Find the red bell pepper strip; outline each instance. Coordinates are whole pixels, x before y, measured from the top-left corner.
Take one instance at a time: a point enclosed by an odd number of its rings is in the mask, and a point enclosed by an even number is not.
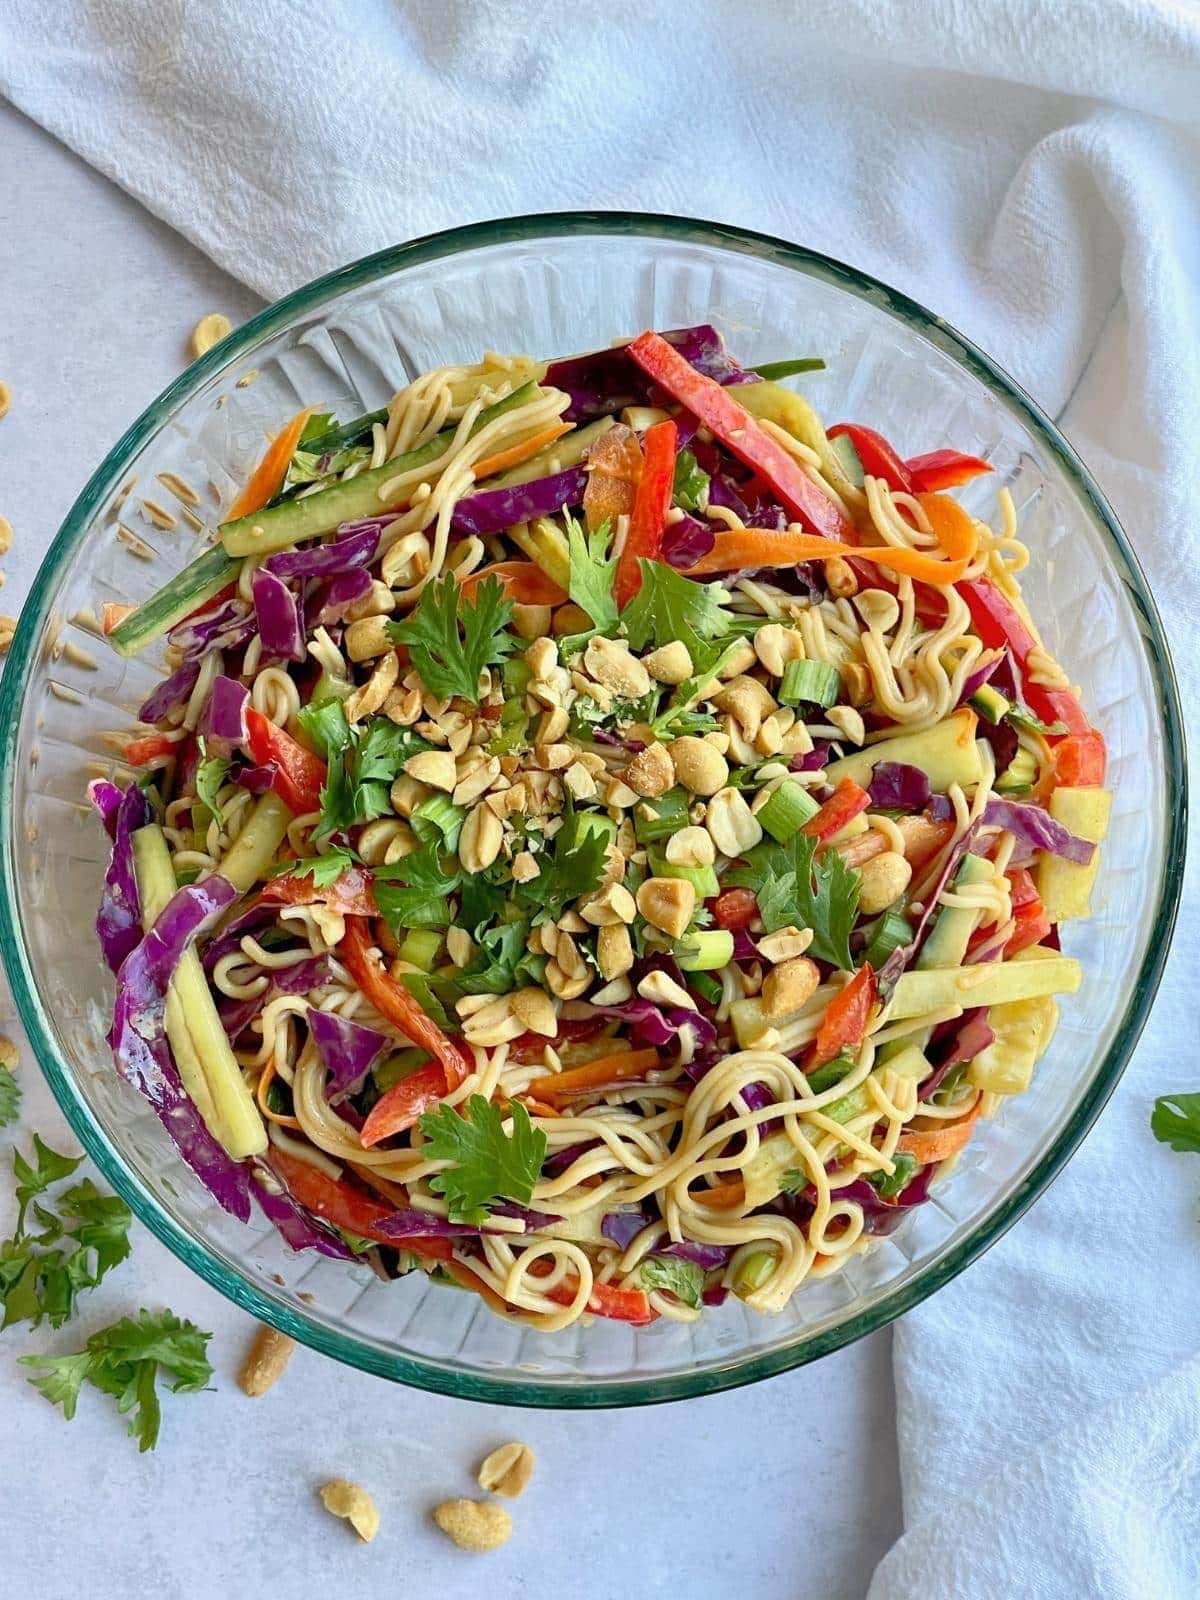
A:
[[[320,809],[320,796],[327,774],[326,764],[255,708],[249,707],[246,712],[250,752],[258,765],[275,763],[277,770],[271,786],[290,810],[300,816]]]
[[[913,493],[914,485],[907,465],[882,434],[868,426],[852,423],[839,423],[828,429],[828,437],[832,439],[842,436],[848,437],[855,448],[866,474],[883,479],[893,491]]]
[[[989,649],[1007,646],[1022,676],[1025,700],[1030,709],[1045,723],[1063,722],[1070,733],[1081,734],[1094,732],[1079,702],[1071,691],[1049,688],[1029,680],[1027,666],[1029,655],[1037,646],[1037,641],[1013,604],[990,579],[981,577],[960,583],[957,589],[968,605],[976,631]]]
[[[360,1140],[365,1148],[371,1148],[385,1139],[413,1127],[423,1113],[436,1108],[447,1092],[446,1071],[439,1062],[432,1062],[411,1073],[388,1089],[371,1109],[360,1132]]]
[[[874,972],[869,963],[865,963],[828,1006],[820,1024],[806,1070],[817,1067],[834,1058],[841,1050],[859,1045],[865,1035],[870,1014],[878,996]]]
[[[756,897],[753,891],[744,887],[736,887],[722,891],[711,904],[715,927],[731,931],[748,928],[759,914]]]
[[[601,1016],[573,1019],[558,1018],[558,1033],[552,1041],[544,1036],[528,1030],[518,1036],[509,1044],[508,1063],[527,1063],[540,1060],[547,1045],[551,1043],[560,1054],[568,1044],[593,1039],[603,1032],[607,1020]]]
[[[1005,871],[1010,887],[1010,900],[1014,910],[1037,902],[1041,902],[1031,873],[1023,868],[1011,867]]]
[[[180,741],[163,734],[150,734],[132,740],[124,747],[124,759],[130,766],[143,766],[160,756],[174,753],[182,749],[186,741]]]
[[[375,898],[371,874],[360,866],[353,866],[345,871],[335,882],[324,887],[317,887],[311,874],[304,876],[288,873],[269,880],[260,897],[263,902],[294,906],[320,903],[342,915],[374,917],[380,915]]]
[[[1040,899],[1035,897],[1034,901],[1013,908],[1014,929],[1005,945],[1005,956],[1010,957],[1023,950],[1037,944],[1050,933],[1052,924]]]
[[[648,428],[643,442],[644,459],[631,513],[628,534],[617,565],[614,588],[618,607],[623,608],[639,590],[642,582],[639,559],[657,560],[661,555],[666,513],[670,506],[673,490],[676,459],[677,427],[673,420],[665,420]]]
[[[453,1255],[453,1239],[440,1237],[405,1238],[402,1242],[380,1230],[379,1223],[394,1212],[394,1208],[340,1180],[330,1177],[326,1172],[273,1146],[268,1157],[271,1166],[287,1186],[293,1198],[313,1214],[350,1233],[398,1248],[402,1247],[431,1258],[448,1261]]]
[[[369,940],[364,921],[353,917],[347,920],[344,935],[337,948],[339,957],[368,1001],[407,1038],[436,1059],[444,1070],[443,1094],[460,1086],[472,1068],[461,1047],[451,1040],[421,1008],[411,993],[386,972]]]
[[[661,387],[714,434],[726,447],[770,487],[788,511],[809,533],[854,543],[855,530],[838,506],[814,484],[796,461],[734,398],[736,391],[726,389],[694,369],[678,351],[654,332],[643,333],[627,347],[627,354]]]
[[[867,809],[870,799],[868,792],[850,777],[839,780],[832,797],[801,827],[801,832],[824,843],[841,831],[848,823]]]
[[[644,1291],[625,1288],[610,1284],[594,1282],[586,1309],[589,1314],[638,1326],[647,1325],[657,1320],[659,1314],[653,1310]],[[577,1292],[577,1283],[563,1282],[545,1291],[546,1297],[560,1305],[568,1306],[573,1303]]]
[[[1106,769],[1106,747],[1102,734],[1091,728],[1087,732],[1070,734],[1053,742],[1054,784],[1067,787],[1098,787],[1104,784]]]
[[[993,471],[992,465],[980,458],[944,448],[908,459],[905,465],[915,491],[939,491],[960,486],[978,476]]]

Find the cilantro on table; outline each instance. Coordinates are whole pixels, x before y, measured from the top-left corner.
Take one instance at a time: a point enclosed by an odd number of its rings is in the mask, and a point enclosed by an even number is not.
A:
[[[611,539],[611,526],[608,518],[597,528],[589,532],[569,513],[565,518],[569,553],[569,598],[586,612],[597,630],[603,633],[614,630],[619,619],[614,590],[614,578],[618,557],[609,554]]]
[[[696,1309],[701,1306],[705,1272],[695,1263],[679,1258],[663,1256],[649,1256],[643,1261],[640,1271],[640,1284],[646,1290],[668,1290],[684,1305]]]
[[[640,558],[639,563],[642,579],[641,588],[621,614],[630,644],[638,651],[651,643],[658,646],[678,640],[686,646],[694,663],[710,653],[705,648],[710,641],[723,637],[733,627],[734,617],[728,609],[729,593],[720,583],[701,583],[676,572],[665,564]]]
[[[444,1104],[420,1117],[423,1156],[452,1163],[431,1177],[430,1187],[447,1198],[450,1221],[478,1226],[487,1221],[489,1205],[504,1199],[528,1206],[545,1156],[547,1141],[544,1131],[533,1128],[526,1108],[516,1100],[509,1103],[512,1135],[505,1134],[500,1110],[481,1095],[473,1095],[467,1103],[466,1114]]]
[[[0,1127],[10,1124],[17,1119],[21,1098],[21,1089],[13,1073],[0,1065]]]
[[[208,756],[205,742],[202,737],[199,741],[199,747],[202,758],[196,770],[196,794],[198,802],[220,826],[223,822],[223,814],[218,802],[219,791],[231,767],[231,762],[226,759]]]
[[[91,1335],[82,1351],[62,1356],[28,1356],[21,1363],[45,1370],[30,1380],[51,1403],[61,1407],[67,1421],[74,1417],[80,1392],[85,1382],[114,1398],[119,1414],[131,1414],[128,1433],[138,1438],[140,1452],[155,1448],[160,1431],[161,1413],[156,1383],[160,1367],[173,1378],[172,1392],[196,1392],[206,1387],[213,1373],[205,1351],[211,1335],[168,1311],[153,1313],[142,1308],[136,1318],[125,1318]]]
[[[848,943],[857,912],[861,874],[847,866],[835,849],[817,854],[817,841],[798,831],[786,845],[764,843],[749,851],[744,864],[726,874],[727,885],[749,887],[754,891],[765,927],[769,933],[788,926],[811,929],[814,936],[808,954],[846,971],[855,969]]]
[[[73,1175],[83,1159],[64,1156],[50,1148],[35,1133],[32,1162],[15,1150],[12,1158],[19,1212],[13,1237],[0,1242],[0,1304],[4,1308],[3,1327],[26,1321],[36,1328],[44,1320],[57,1329],[73,1314],[77,1293],[97,1286],[108,1272],[128,1256],[131,1213],[120,1199],[101,1193],[89,1179],[80,1180],[51,1199],[47,1192]]]
[[[686,448],[679,451],[676,460],[673,491],[674,503],[686,511],[695,512],[706,510],[711,477],[700,468],[693,453]]]
[[[1151,1129],[1156,1139],[1169,1145],[1173,1150],[1183,1153],[1200,1153],[1200,1093],[1176,1093],[1156,1098],[1151,1120]]]
[[[412,664],[426,690],[438,697],[459,696],[478,706],[480,674],[489,666],[500,665],[515,646],[515,640],[506,630],[513,608],[499,579],[488,577],[479,584],[473,599],[463,600],[457,580],[450,575],[427,586],[414,610],[404,620],[387,625],[392,641],[408,647]]]

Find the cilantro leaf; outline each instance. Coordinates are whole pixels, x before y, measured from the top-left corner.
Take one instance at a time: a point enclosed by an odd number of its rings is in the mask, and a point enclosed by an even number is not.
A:
[[[1151,1120],[1151,1129],[1156,1139],[1167,1144],[1175,1151],[1200,1153],[1200,1093],[1176,1093],[1156,1098]]]
[[[652,642],[658,646],[677,640],[685,644],[694,662],[710,655],[705,645],[730,631],[735,618],[727,608],[730,596],[720,583],[701,583],[675,571],[663,563],[640,559],[642,586],[622,614],[630,644],[637,650]]]
[[[446,926],[450,920],[450,909],[446,898],[459,884],[459,873],[446,873],[434,840],[429,839],[418,850],[385,867],[376,869],[373,886],[379,911],[398,940],[410,928]]]
[[[85,1158],[68,1157],[50,1149],[35,1132],[33,1138],[36,1164],[32,1166],[18,1150],[13,1152],[13,1171],[17,1181],[15,1192],[19,1207],[16,1231],[19,1236],[23,1231],[26,1210],[30,1201],[53,1185],[72,1175]]]
[[[587,532],[577,520],[569,514],[565,517],[569,554],[569,597],[587,613],[599,632],[607,632],[616,628],[618,613],[614,591],[614,576],[618,557],[609,555],[611,539],[611,526],[608,518],[595,530]]]
[[[41,1376],[29,1379],[51,1403],[61,1406],[68,1421],[75,1415],[79,1393],[85,1381],[114,1398],[120,1414],[132,1413],[128,1433],[138,1438],[141,1452],[155,1448],[162,1419],[156,1381],[160,1367],[173,1378],[172,1392],[195,1392],[205,1387],[213,1373],[205,1351],[211,1335],[168,1311],[153,1313],[142,1309],[136,1319],[126,1318],[90,1336],[83,1351],[59,1357],[33,1356],[21,1358],[22,1363],[43,1370]]]
[[[679,450],[676,460],[673,493],[674,503],[690,513],[707,509],[710,480],[710,476],[699,467],[695,455],[688,449]]]
[[[500,664],[516,645],[514,639],[505,630],[513,612],[501,581],[491,576],[481,581],[472,600],[463,600],[456,578],[450,575],[427,586],[416,607],[404,620],[387,625],[392,641],[408,646],[412,663],[425,688],[438,697],[460,696],[475,705],[479,703],[479,677],[486,667]]]
[[[456,1018],[446,1009],[460,993],[456,984],[437,975],[416,971],[409,971],[399,974],[399,980],[416,1000],[424,1012],[444,1030],[452,1030],[460,1026]]]
[[[0,1065],[0,1127],[5,1126],[15,1121],[18,1117],[21,1098],[21,1089],[13,1073]]]
[[[411,756],[430,747],[409,729],[396,724],[386,717],[374,717],[360,728],[348,725],[340,701],[324,702],[305,727],[329,764],[321,795],[322,820],[316,835],[322,839],[391,812],[390,788]]]
[[[827,850],[817,857],[817,841],[798,831],[786,846],[765,843],[748,852],[744,866],[735,868],[726,875],[726,884],[750,887],[755,892],[761,916],[769,933],[787,926],[811,929],[814,936],[808,954],[844,970],[855,970],[848,941],[856,919],[861,875],[846,865],[836,850]]]
[[[779,1187],[781,1192],[792,1195],[801,1194],[810,1182],[809,1175],[801,1169],[788,1168],[779,1177]]]
[[[353,742],[353,733],[346,717],[342,700],[333,697],[301,707],[297,714],[297,721],[318,753],[328,762],[333,755],[343,753]]]
[[[640,1271],[641,1286],[648,1290],[668,1290],[685,1306],[697,1309],[701,1306],[705,1272],[695,1263],[679,1258],[663,1256],[649,1256],[643,1261]]]
[[[208,756],[205,742],[203,738],[198,741],[202,758],[196,770],[196,796],[199,803],[220,826],[223,821],[223,814],[218,802],[218,793],[232,765],[230,760]]]
[[[550,855],[544,853],[537,858],[540,870],[538,876],[519,886],[517,893],[523,902],[536,906],[536,922],[556,920],[570,903],[597,888],[605,869],[609,840],[604,834],[588,830],[579,838],[576,834],[573,808],[567,808],[562,826],[556,834]]]
[[[510,1101],[512,1135],[505,1135],[500,1110],[479,1094],[469,1099],[465,1116],[445,1104],[419,1118],[424,1141],[423,1156],[452,1163],[431,1177],[430,1187],[447,1198],[450,1220],[480,1226],[487,1220],[489,1204],[504,1198],[528,1206],[545,1156],[547,1141],[544,1131],[533,1129],[527,1110],[519,1101]]]
[[[288,865],[285,870],[288,874],[299,878],[311,876],[315,888],[327,888],[355,865],[355,857],[349,848],[338,846],[320,855],[303,859]]]

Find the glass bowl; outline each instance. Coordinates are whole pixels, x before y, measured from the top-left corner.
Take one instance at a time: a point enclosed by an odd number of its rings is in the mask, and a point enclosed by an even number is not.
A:
[[[456,229],[383,252],[324,277],[260,313],[184,373],[119,440],[78,499],[43,563],[20,624],[0,689],[0,838],[3,850],[0,945],[22,1020],[56,1097],[90,1156],[147,1225],[194,1270],[249,1311],[326,1354],[386,1377],[463,1397],[531,1405],[626,1406],[722,1390],[803,1364],[884,1325],[950,1279],[1004,1232],[1061,1169],[1111,1093],[1144,1023],[1165,959],[1181,881],[1186,787],[1180,714],[1162,627],[1131,548],[1091,477],[1056,428],[995,364],[932,314],[882,284],[820,255],[766,236],[671,217],[577,213],[528,217]],[[806,1284],[784,1314],[761,1319],[734,1300],[694,1325],[662,1322],[642,1331],[600,1321],[548,1337],[494,1318],[478,1300],[415,1275],[386,1286],[362,1268],[289,1253],[271,1228],[228,1219],[176,1158],[152,1112],[115,1074],[105,1042],[112,988],[91,933],[107,845],[82,796],[88,777],[113,768],[111,741],[155,678],[147,661],[123,661],[94,635],[102,603],[140,601],[188,561],[281,418],[312,401],[346,416],[380,406],[400,382],[443,360],[475,360],[486,349],[553,355],[604,345],[617,335],[713,320],[746,362],[820,353],[829,367],[802,384],[823,413],[877,425],[907,454],[949,444],[988,457],[996,475],[963,494],[983,514],[1000,484],[1011,488],[1033,556],[1026,586],[1033,612],[1108,739],[1116,803],[1091,919],[1065,934],[1086,975],[1029,1090],[980,1133],[928,1204],[840,1275]],[[196,489],[199,505],[180,504],[172,473]]]

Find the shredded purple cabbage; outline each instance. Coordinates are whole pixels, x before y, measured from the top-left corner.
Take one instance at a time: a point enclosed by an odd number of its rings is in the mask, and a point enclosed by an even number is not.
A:
[[[579,505],[588,479],[584,466],[575,466],[545,478],[480,492],[459,500],[454,510],[452,526],[456,534],[481,536],[501,532],[519,523],[554,514],[566,506]]]
[[[335,1259],[354,1260],[357,1256],[332,1229],[329,1225],[306,1210],[294,1199],[279,1176],[260,1158],[250,1164],[253,1175],[253,1192],[264,1214],[291,1248],[297,1252],[310,1248]]]
[[[371,1069],[392,1046],[392,1041],[383,1033],[335,1013],[311,1007],[306,1017],[319,1059],[327,1072],[326,1097],[331,1105],[336,1105],[360,1088]]]
[[[568,421],[587,421],[654,398],[650,381],[629,356],[625,347],[614,347],[549,363],[543,383],[566,392],[571,402],[564,415]],[[757,375],[746,372],[727,354],[720,334],[709,324],[691,328],[667,331],[662,334],[695,368],[722,385],[758,381]]]
[[[177,706],[186,702],[196,684],[200,669],[198,658],[186,661],[157,687],[141,705],[137,713],[140,721],[151,724],[158,723]]]
[[[244,745],[248,737],[246,715],[250,692],[240,683],[222,674],[215,678],[198,730],[203,735],[207,752],[211,755],[229,759],[237,747]]]
[[[648,1213],[642,1210],[635,1211],[616,1211],[607,1213],[600,1224],[603,1236],[623,1251],[627,1249],[631,1243],[653,1220]]]
[[[279,577],[264,567],[255,571],[252,582],[255,611],[264,655],[302,662],[306,654],[305,638],[298,600]]]
[[[991,653],[985,652],[976,666],[966,679],[958,703],[962,705],[996,674],[1005,658],[1003,651]]]
[[[929,779],[922,769],[909,764],[885,761],[877,764],[873,771],[869,789],[871,803],[875,808],[914,811],[920,810],[929,804],[931,793]]]
[[[718,1269],[727,1265],[732,1253],[731,1247],[690,1241],[673,1242],[656,1247],[652,1254],[673,1257],[691,1262],[707,1271]]]
[[[678,570],[688,570],[702,557],[708,554],[715,546],[715,532],[710,526],[686,513],[663,529],[662,553],[666,563]]]
[[[621,1019],[627,1023],[631,1039],[638,1045],[659,1048],[672,1044],[686,1028],[694,1037],[696,1052],[715,1041],[717,1033],[715,1024],[702,1014],[682,1007],[666,1007],[639,997],[614,1005],[593,1007],[594,1013]]]
[[[132,856],[131,838],[134,831],[152,821],[152,808],[144,792],[134,783],[123,791],[106,780],[98,780],[89,785],[89,797],[99,813],[114,845],[105,877],[95,928],[105,960],[112,971],[117,972],[126,958],[143,939],[140,904]]]
[[[918,1096],[919,1100],[927,1100],[935,1094],[950,1071],[960,1064],[971,1061],[994,1041],[995,1035],[988,1021],[987,1007],[977,1007],[964,1012],[963,1016],[938,1025],[931,1040],[929,1055],[934,1058],[942,1057],[931,1074],[919,1087]]]
[[[984,825],[1000,827],[1012,833],[1017,840],[1034,850],[1041,849],[1078,865],[1090,865],[1096,847],[1093,843],[1074,835],[1042,808],[1033,804],[993,797],[985,806],[981,821]],[[934,795],[929,806],[929,814],[934,821],[949,820],[954,816],[953,806],[946,796]]]
[[[333,578],[322,588],[315,591],[306,611],[306,626],[310,632],[318,627],[325,627],[344,618],[348,611],[371,593],[372,579],[369,570],[359,567],[340,574]]]
[[[250,792],[261,795],[273,787],[279,769],[277,763],[272,761],[264,764],[242,767],[234,775],[235,781]]]
[[[270,556],[263,564],[264,569],[283,580],[297,578],[332,578],[352,570],[367,568],[377,554],[380,532],[372,520],[350,532],[342,531],[342,536],[330,542],[286,551]]]
[[[547,1158],[542,1167],[542,1175],[546,1178],[552,1178],[562,1175],[583,1155],[596,1148],[601,1141],[592,1140],[582,1142],[565,1147]]]
[[[822,770],[828,763],[830,751],[830,744],[822,739],[814,742],[813,749],[802,756],[794,756],[789,763],[789,770],[796,772],[807,772]]]
[[[239,647],[253,637],[257,625],[252,608],[238,596],[233,596],[211,611],[179,623],[168,635],[171,644],[182,651],[188,660],[198,660],[212,651],[223,651]]]

